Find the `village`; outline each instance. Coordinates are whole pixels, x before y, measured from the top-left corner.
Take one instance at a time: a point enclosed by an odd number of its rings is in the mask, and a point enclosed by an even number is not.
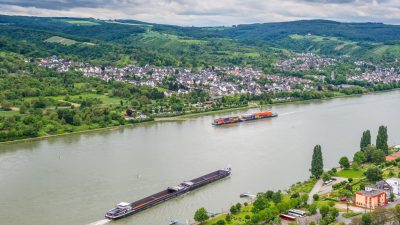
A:
[[[94,66],[87,63],[68,60],[54,56],[42,59],[37,63],[41,66],[54,69],[60,72],[64,72],[73,69],[81,71],[85,76],[96,77],[105,81],[114,80],[128,82],[134,85],[143,85],[153,87],[162,87],[165,89],[164,96],[171,96],[175,93],[180,94],[186,94],[194,90],[204,90],[212,96],[231,96],[241,94],[248,94],[257,96],[266,93],[302,91],[316,90],[319,87],[317,83],[325,79],[323,73],[326,68],[334,66],[339,62],[335,59],[331,58],[324,58],[312,53],[306,54],[298,54],[291,58],[278,61],[274,66],[278,69],[284,72],[293,71],[312,71],[316,74],[310,74],[303,77],[291,76],[285,76],[265,73],[259,68],[243,68],[235,66],[215,67],[192,71],[191,69],[169,67],[143,66],[129,65],[124,67],[108,66]],[[373,84],[384,83],[384,84],[400,82],[399,69],[392,67],[384,67],[361,61],[355,61],[354,65],[359,74],[345,78],[349,82],[365,82]],[[347,87],[343,86],[330,85],[333,89],[338,88]],[[369,70],[362,69],[365,65],[374,68]],[[335,73],[332,72],[331,79],[335,79]]]

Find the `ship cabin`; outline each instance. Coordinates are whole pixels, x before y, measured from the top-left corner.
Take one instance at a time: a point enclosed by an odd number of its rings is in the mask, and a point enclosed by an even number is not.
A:
[[[131,205],[130,204],[125,202],[122,202],[117,205],[117,206],[106,213],[106,217],[108,218],[112,218],[119,215],[127,213],[128,211],[132,209]]]
[[[122,209],[129,208],[132,206],[130,204],[125,202],[122,202],[118,204],[117,207],[118,208]]]
[[[176,186],[170,187],[168,187],[168,191],[171,193],[180,191],[185,189],[185,187],[180,185]]]
[[[186,187],[192,187],[190,186],[194,185],[194,183],[190,181],[186,181],[181,184],[182,185]]]

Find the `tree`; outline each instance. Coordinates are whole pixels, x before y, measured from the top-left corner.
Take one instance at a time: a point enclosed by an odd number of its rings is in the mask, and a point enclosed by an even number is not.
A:
[[[237,210],[240,211],[242,207],[241,203],[237,203],[236,206]]]
[[[341,168],[348,169],[350,167],[350,163],[348,158],[344,156],[345,157],[341,157],[340,161],[339,159],[339,163],[341,167]]]
[[[232,205],[230,208],[230,212],[233,214],[235,214],[239,212],[238,207],[237,209],[236,205]]]
[[[316,145],[314,148],[311,165],[311,169],[310,169],[312,176],[317,177],[315,178],[320,178],[320,177],[323,173],[323,159],[322,155],[321,146],[320,145]]]
[[[371,152],[371,161],[375,163],[379,164],[385,161],[385,155],[384,151],[379,149],[376,149]]]
[[[216,224],[217,225],[224,225],[227,223],[223,220],[219,220]]]
[[[229,214],[227,214],[225,218],[225,219],[228,223],[231,222],[232,218],[233,217]]]
[[[275,192],[272,196],[272,201],[275,203],[280,203],[282,199],[282,196],[280,191]]]
[[[399,223],[400,223],[400,204],[397,204],[394,209],[395,211],[396,218]]]
[[[377,167],[373,166],[373,167],[368,168],[366,172],[365,171],[366,178],[370,181],[375,182],[373,181],[378,181],[382,179],[382,171]]]
[[[318,201],[319,199],[319,195],[318,194],[314,194],[313,197],[314,201]]]
[[[25,114],[27,110],[27,107],[24,105],[22,105],[19,109],[20,114]]]
[[[394,202],[395,197],[394,193],[390,193],[389,201],[392,202]]]
[[[78,126],[80,126],[82,124],[82,120],[80,116],[78,115],[80,114],[76,114],[75,116],[74,114],[73,121],[73,125]]]
[[[204,207],[199,209],[195,212],[194,219],[197,222],[199,222],[201,223],[209,219],[209,217],[205,208]]]
[[[356,162],[353,162],[352,165],[352,169],[356,171],[360,170],[360,164]]]
[[[361,139],[360,145],[360,149],[362,150],[366,147],[371,144],[371,135],[370,130],[366,130],[368,131],[364,131]]]
[[[361,218],[362,225],[372,225],[372,216],[369,214],[364,214]]]
[[[323,181],[325,182],[331,180],[332,176],[328,173],[323,173],[322,178]]]
[[[317,212],[317,204],[313,203],[314,204],[309,205],[308,210],[311,215],[315,215]]]
[[[302,194],[300,197],[301,201],[304,205],[306,205],[309,197],[309,195],[305,193],[306,194]]]
[[[388,140],[387,127],[385,126],[380,126],[379,128],[378,135],[376,141],[376,147],[379,149],[383,150],[386,155],[388,154],[388,146],[387,142]]]
[[[363,151],[359,151],[355,153],[353,158],[353,162],[358,162],[356,163],[361,164],[365,162],[366,162],[366,157],[364,152]]]
[[[365,148],[364,149],[364,153],[366,158],[366,162],[372,162],[372,153],[374,150],[378,150],[377,149],[374,145],[370,145]]]
[[[327,216],[329,212],[329,206],[325,205],[322,205],[320,208],[320,213],[322,217],[323,218]]]

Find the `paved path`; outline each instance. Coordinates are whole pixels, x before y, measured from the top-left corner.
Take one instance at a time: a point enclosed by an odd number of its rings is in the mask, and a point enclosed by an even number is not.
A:
[[[307,201],[307,204],[312,204],[313,202],[313,195],[318,193],[322,186],[323,186],[323,182],[322,179],[319,179],[316,183],[313,188],[309,194],[309,197]]]
[[[313,202],[313,195],[316,194],[320,194],[318,195],[325,194],[326,194],[332,191],[332,185],[343,181],[348,179],[340,177],[339,177],[333,177],[337,180],[327,185],[324,185],[324,181],[323,183],[322,179],[318,180],[309,194],[309,197],[307,202],[308,204],[312,204]]]

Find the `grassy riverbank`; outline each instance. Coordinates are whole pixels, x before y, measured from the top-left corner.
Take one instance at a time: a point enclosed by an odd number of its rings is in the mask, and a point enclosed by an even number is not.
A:
[[[64,136],[72,134],[80,134],[92,132],[117,129],[136,126],[144,124],[152,124],[160,122],[177,122],[184,121],[188,119],[202,116],[218,114],[231,112],[239,110],[243,110],[254,109],[260,107],[267,107],[275,105],[281,105],[297,103],[305,103],[310,102],[332,100],[332,99],[353,97],[371,94],[390,92],[395,91],[400,89],[391,89],[393,90],[378,91],[374,92],[370,92],[363,94],[358,94],[338,96],[333,97],[329,98],[320,99],[300,100],[297,99],[288,101],[269,104],[260,105],[254,102],[250,103],[250,105],[246,106],[239,107],[219,110],[203,112],[195,113],[190,113],[177,116],[157,118],[154,119],[154,121],[148,121],[130,124],[121,125],[117,126],[112,126],[101,128],[89,129],[63,133],[61,134],[48,135],[37,137],[20,139],[2,142],[0,144],[10,144],[22,142],[27,142],[46,139],[48,138]]]

